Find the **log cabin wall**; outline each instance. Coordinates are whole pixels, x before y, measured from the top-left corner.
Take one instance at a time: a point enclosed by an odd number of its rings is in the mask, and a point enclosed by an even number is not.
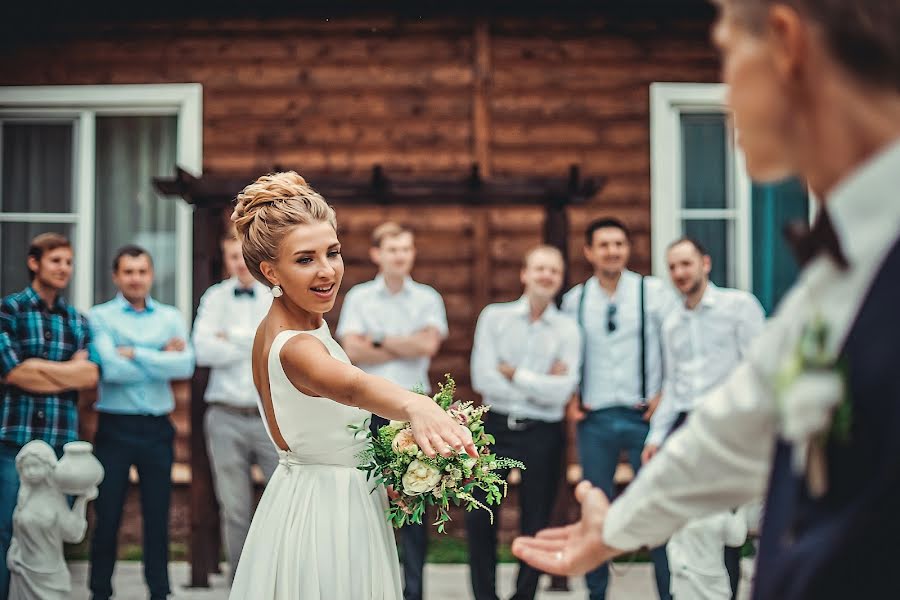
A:
[[[580,252],[585,223],[601,214],[618,216],[635,230],[634,269],[649,272],[650,220],[649,85],[655,81],[714,82],[718,77],[718,62],[707,39],[712,15],[706,7],[641,15],[597,14],[571,19],[551,17],[430,17],[414,19],[391,16],[356,18],[197,18],[107,23],[99,21],[48,24],[40,36],[10,36],[1,45],[0,85],[199,83],[203,85],[203,159],[205,174],[266,172],[276,165],[304,172],[367,176],[376,163],[389,175],[462,175],[477,161],[483,176],[565,176],[570,165],[579,165],[582,175],[607,177],[605,189],[586,206],[569,208],[569,282],[583,280],[589,272]],[[451,371],[468,394],[468,357],[476,318],[485,303],[515,299],[520,292],[518,269],[522,251],[541,240],[544,215],[541,208],[355,206],[337,207],[347,266],[344,289],[375,275],[368,259],[368,237],[373,227],[388,217],[415,226],[419,257],[413,277],[440,290],[446,302],[451,334],[432,366],[433,380]],[[188,462],[188,390],[182,389],[175,417],[179,432],[175,460]],[[94,420],[85,412],[88,439]],[[335,326],[340,304],[328,319]]]
[[[635,227],[638,235],[634,267],[649,271],[649,84],[655,81],[716,82],[718,63],[708,41],[709,11],[694,9],[678,16],[599,16],[576,19],[434,18],[421,20],[387,17],[325,19],[204,19],[105,24],[56,25],[36,38],[6,40],[0,65],[0,85],[39,85],[195,82],[204,85],[204,168],[208,173],[263,172],[279,165],[307,172],[367,175],[373,164],[381,164],[388,174],[462,173],[477,160],[484,174],[563,176],[570,165],[577,164],[585,176],[606,175],[609,183],[595,203],[574,213],[570,221],[576,232],[596,213],[613,212]],[[573,266],[578,279],[586,273],[575,249]]]

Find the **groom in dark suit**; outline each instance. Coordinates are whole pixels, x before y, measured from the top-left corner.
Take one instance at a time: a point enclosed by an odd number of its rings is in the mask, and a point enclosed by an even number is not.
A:
[[[812,232],[793,232],[792,238],[805,271],[740,365],[724,384],[704,397],[698,409],[612,506],[601,492],[584,483],[575,492],[582,504],[582,519],[574,525],[515,541],[515,554],[544,572],[580,574],[625,551],[659,544],[690,519],[765,496],[766,502],[754,594],[757,599],[800,600],[900,598],[892,551],[900,537],[900,342],[900,64],[900,2],[880,0],[716,0],[722,11],[713,33],[721,52],[728,99],[752,178],[770,181],[793,173],[804,177],[821,204]]]

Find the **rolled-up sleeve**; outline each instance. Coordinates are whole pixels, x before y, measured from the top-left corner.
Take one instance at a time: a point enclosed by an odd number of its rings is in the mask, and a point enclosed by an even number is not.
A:
[[[445,305],[442,298],[438,292],[435,291],[429,295],[429,299],[424,321],[426,327],[433,327],[437,329],[442,338],[446,338],[449,331]]]
[[[15,317],[10,306],[5,302],[0,305],[0,377],[4,378],[17,366],[21,363],[21,350],[16,335]]]
[[[582,354],[582,343],[580,330],[574,321],[566,317],[566,321],[560,322],[558,332],[563,336],[563,341],[560,346],[560,355],[556,358],[566,366],[567,372],[562,375],[552,375],[548,373],[539,373],[523,368],[517,368],[513,378],[513,384],[538,404],[546,406],[561,406],[566,404],[578,385],[580,378]]]
[[[118,352],[112,335],[103,317],[98,311],[92,310],[88,316],[91,338],[91,342],[89,346],[89,354],[100,364],[101,380],[110,383],[132,383],[146,381],[147,374],[132,361],[122,356]]]
[[[512,402],[521,400],[525,398],[525,394],[504,377],[498,369],[500,361],[495,342],[497,335],[494,329],[494,313],[491,306],[487,306],[482,312],[477,322],[471,358],[471,380],[473,389],[484,397],[504,398]]]
[[[365,335],[369,333],[364,322],[362,314],[362,308],[359,296],[359,292],[357,288],[351,288],[347,293],[341,308],[339,320],[335,333],[335,338],[340,339],[348,335]]]
[[[167,351],[138,347],[134,348],[135,361],[152,379],[163,380],[174,380],[187,379],[193,374],[195,363],[194,355],[181,315],[174,311],[170,316],[172,327],[172,337],[181,339],[185,341],[185,349],[181,351]]]

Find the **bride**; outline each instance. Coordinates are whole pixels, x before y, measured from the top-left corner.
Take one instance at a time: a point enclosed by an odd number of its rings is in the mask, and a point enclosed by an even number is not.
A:
[[[323,317],[334,305],[344,272],[334,210],[295,172],[262,176],[239,194],[232,218],[240,235],[247,266],[258,280],[271,287],[275,300],[257,332],[252,352],[254,381],[260,396],[260,408],[269,434],[281,458],[258,506],[239,562],[230,598],[261,600],[397,600],[402,596],[396,547],[385,513],[388,504],[384,488],[376,487],[357,466],[366,441],[348,427],[361,424],[373,412],[390,419],[410,421],[418,446],[430,456],[464,451],[477,456],[469,431],[455,423],[433,401],[353,367],[341,347],[334,341]]]

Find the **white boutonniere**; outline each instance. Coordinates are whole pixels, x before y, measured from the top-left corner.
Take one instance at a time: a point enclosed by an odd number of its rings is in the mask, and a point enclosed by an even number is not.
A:
[[[825,456],[825,447],[829,439],[845,444],[849,439],[852,421],[852,410],[848,390],[845,365],[828,352],[826,344],[829,333],[828,324],[818,315],[804,326],[797,345],[784,368],[777,374],[775,386],[779,410],[781,437],[793,445],[793,468],[798,475],[805,473],[810,494],[814,497],[821,497],[827,490],[827,466]]]

